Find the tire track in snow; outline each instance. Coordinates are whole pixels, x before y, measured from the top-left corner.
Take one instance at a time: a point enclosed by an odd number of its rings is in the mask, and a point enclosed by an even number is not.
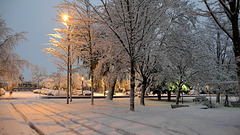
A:
[[[116,131],[116,133],[122,134],[125,135],[136,135],[136,134],[123,130],[125,129],[116,128],[114,127],[101,122],[93,120],[90,119],[82,116],[79,116],[75,114],[67,112],[65,112],[63,113],[69,114],[67,115],[72,115],[72,116],[81,118],[86,120],[91,121],[98,124],[105,126],[112,129]],[[69,118],[63,115],[59,114],[58,114],[55,112],[48,109],[44,107],[40,107],[43,108],[51,112],[57,114],[55,115],[60,115],[60,116],[70,120],[71,121],[77,124],[81,124],[82,126],[82,124],[76,121],[71,118]],[[42,104],[49,107],[49,108],[57,110],[62,112],[62,110],[55,108],[44,103],[40,103]],[[88,128],[91,128],[92,130],[97,131],[97,129],[92,128],[86,125],[84,125]],[[100,132],[103,134],[106,134],[102,132]]]
[[[32,122],[28,120],[26,116],[19,110],[17,109],[13,103],[10,103],[15,110],[24,120],[29,126],[31,128],[36,131],[39,135],[44,135],[44,133],[35,126]]]
[[[78,122],[74,120],[70,119],[63,115],[59,114],[58,114],[55,112],[47,109],[43,107],[38,106],[39,109],[39,107],[44,109],[56,115],[57,116],[59,116],[72,122],[76,124],[78,124],[90,130],[94,131],[94,132],[99,134],[106,135],[105,133],[99,131],[84,124]],[[55,119],[51,116],[48,114],[38,110],[34,108],[29,105],[26,104],[26,103],[22,103],[32,109],[41,113],[48,117],[56,122],[56,124],[57,124],[63,127],[68,129],[72,132],[76,134],[82,135],[83,134],[78,131],[72,128],[70,128],[66,126],[62,123],[59,121]]]
[[[66,127],[66,126],[57,120],[49,116],[49,114],[44,113],[38,110],[33,108],[34,107],[31,107],[28,105],[24,103],[21,104],[23,104],[29,108],[38,112],[49,118],[55,122],[55,124],[56,124],[68,130],[73,133],[78,135],[82,135],[81,133],[71,128]],[[45,133],[38,128],[37,127],[37,126],[33,124],[35,122],[28,120],[28,118],[18,109],[17,108],[14,104],[11,104],[15,107],[14,109],[16,108],[21,114],[23,116],[24,120],[26,119],[28,124],[29,123],[31,124],[29,125],[32,129],[33,126],[33,129],[40,135],[44,135],[49,133]]]
[[[166,133],[170,135],[174,134],[178,133],[176,134],[183,135],[187,135],[187,133],[171,129],[164,127],[162,127],[154,125],[149,124],[136,121],[123,118],[121,118],[114,116],[103,113],[91,111],[87,111],[89,112],[102,115],[113,118],[121,120],[126,121],[133,123],[142,125],[150,127],[157,129],[161,129]],[[88,118],[81,116],[76,115],[68,112],[66,112],[66,113],[79,117],[86,119],[90,121],[93,121],[97,123],[102,124],[103,124],[108,126],[110,126],[106,124],[92,120]],[[56,104],[66,107],[79,111],[79,110],[76,109],[76,108],[68,106],[65,106],[61,104],[54,101],[52,101],[52,103],[54,102]],[[125,132],[128,134],[123,134],[126,135],[131,135],[135,133],[127,133],[128,132],[123,129],[121,129],[119,130]],[[45,103],[41,103],[43,104],[50,107],[51,108],[55,108],[54,107],[48,105],[45,104]],[[117,130],[119,129],[111,126],[110,127],[117,129],[115,130]],[[58,110],[60,110],[56,108],[54,109]]]

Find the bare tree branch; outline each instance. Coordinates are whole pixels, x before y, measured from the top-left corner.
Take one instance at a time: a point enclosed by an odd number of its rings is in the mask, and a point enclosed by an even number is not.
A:
[[[232,39],[233,39],[233,35],[227,31],[225,27],[223,27],[217,18],[213,13],[213,12],[209,6],[209,3],[208,5],[207,0],[204,0],[205,6],[206,4],[208,11],[209,9],[209,12],[219,27]]]

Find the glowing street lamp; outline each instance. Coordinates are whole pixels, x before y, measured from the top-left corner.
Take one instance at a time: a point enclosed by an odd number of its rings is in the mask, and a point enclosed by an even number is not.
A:
[[[81,78],[82,82],[82,96],[83,94],[83,83],[84,77],[83,74]]]
[[[69,16],[67,14],[63,14],[62,17],[63,21],[66,22],[68,21]]]
[[[81,80],[83,81],[84,80],[84,76],[82,74]]]

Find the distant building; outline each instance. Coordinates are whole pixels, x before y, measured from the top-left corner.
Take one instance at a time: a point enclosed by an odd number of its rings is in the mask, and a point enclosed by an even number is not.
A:
[[[17,87],[11,89],[14,91],[31,91],[35,89],[40,88],[37,84],[34,84],[30,82],[21,82],[23,83],[19,83],[17,86]]]

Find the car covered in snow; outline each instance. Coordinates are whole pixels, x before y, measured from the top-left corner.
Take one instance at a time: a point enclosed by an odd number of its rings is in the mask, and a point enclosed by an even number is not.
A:
[[[82,90],[73,90],[73,95],[82,95]]]
[[[52,90],[48,89],[45,89],[44,93],[42,94],[47,95],[48,95],[48,93]]]
[[[134,96],[139,96],[140,94],[140,92],[135,91],[134,94]],[[126,95],[130,95],[130,90],[126,90],[125,93]]]
[[[109,91],[105,91],[105,95],[108,95]],[[115,95],[116,95],[115,91],[114,94]]]
[[[47,96],[48,95],[53,95],[54,92],[58,90],[48,90],[48,92],[45,92]]]
[[[56,90],[51,94],[54,96],[66,96],[67,94],[67,92],[62,90]]]
[[[32,91],[34,92],[32,93],[36,94],[40,94],[41,93],[41,89],[36,89]]]
[[[5,90],[2,88],[0,88],[0,96],[5,95]]]
[[[85,90],[87,91],[83,91],[83,96],[91,96],[91,91]]]
[[[46,89],[44,88],[41,89],[41,94],[45,94],[44,93]]]

